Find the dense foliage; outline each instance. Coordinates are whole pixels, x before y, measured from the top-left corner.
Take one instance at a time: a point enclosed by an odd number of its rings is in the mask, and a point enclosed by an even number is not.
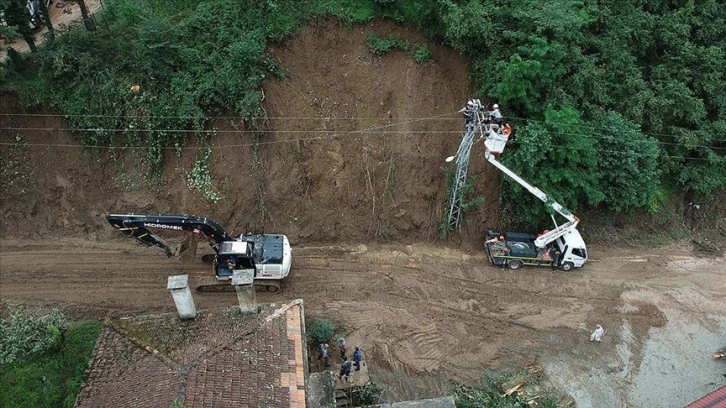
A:
[[[102,325],[96,322],[76,324],[68,322],[57,309],[45,314],[27,313],[20,309],[15,309],[9,322],[3,322],[0,343],[3,348],[4,361],[1,367],[0,384],[0,399],[4,407],[72,407],[83,380],[84,374]],[[8,349],[19,350],[11,361],[6,359]],[[67,332],[58,330],[68,323]]]
[[[500,104],[515,133],[502,161],[572,210],[598,206],[619,212],[639,208],[656,209],[665,184],[674,185],[696,199],[708,199],[726,187],[726,3],[718,0],[618,0],[605,2],[590,0],[279,0],[161,1],[107,0],[96,31],[75,27],[24,59],[14,54],[0,67],[0,74],[27,104],[47,104],[63,112],[89,145],[145,145],[151,175],[161,169],[164,148],[180,148],[191,134],[206,135],[210,116],[232,110],[251,125],[263,114],[261,84],[269,75],[282,76],[281,67],[265,53],[268,42],[281,42],[309,19],[333,15],[349,25],[381,16],[413,25],[432,38],[446,43],[471,58],[477,97]],[[535,224],[544,218],[543,206],[527,194],[519,194],[517,183],[505,182],[504,198],[520,223]],[[385,40],[372,36],[371,47],[389,45]]]
[[[624,1],[604,2],[577,0],[522,1],[443,1],[435,1],[442,24],[438,33],[448,44],[472,56],[479,94],[503,105],[507,119],[515,125],[514,141],[503,157],[503,162],[572,209],[601,205],[615,211],[630,210],[640,207],[654,209],[663,190],[659,180],[673,181],[689,195],[707,200],[726,185],[726,3],[717,0],[694,1]],[[527,194],[519,194],[517,183],[506,182],[512,213],[522,215],[521,220],[531,223],[542,205]]]
[[[10,317],[6,320],[0,320],[0,365],[6,365],[28,356],[41,354],[58,347],[61,341],[63,332],[67,329],[68,320],[59,309],[53,309],[44,314],[27,311],[23,306],[10,309]]]

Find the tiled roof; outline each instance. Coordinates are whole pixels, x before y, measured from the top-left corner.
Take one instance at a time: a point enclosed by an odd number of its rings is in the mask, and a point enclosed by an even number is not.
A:
[[[101,334],[87,374],[89,379],[82,387],[77,398],[77,407],[146,406],[170,407],[175,397],[175,384],[180,380],[177,374],[162,361],[139,347],[124,336],[106,327]]]
[[[174,401],[183,402],[183,407],[227,407],[233,405],[251,407],[304,407],[306,363],[302,300],[297,300],[281,307],[264,306],[260,314],[243,316],[228,310],[213,314],[200,314],[193,322],[182,322],[174,315],[131,319],[120,322],[108,322],[97,343],[87,374],[87,379],[79,393],[76,403],[76,407],[171,407]]]
[[[685,408],[726,408],[726,386],[723,386],[715,391],[687,405]]]

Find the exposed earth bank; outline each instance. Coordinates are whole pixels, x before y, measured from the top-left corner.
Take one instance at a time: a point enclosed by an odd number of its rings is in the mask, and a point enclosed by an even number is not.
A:
[[[0,298],[5,302],[62,306],[79,318],[172,311],[174,306],[165,288],[167,275],[186,273],[196,279],[211,274],[208,265],[178,263],[117,235],[102,217],[107,212],[188,213],[210,216],[230,232],[241,233],[246,227],[288,234],[294,247],[294,268],[279,294],[259,293],[258,301],[275,302],[302,297],[308,322],[322,316],[344,325],[349,344],[363,346],[373,379],[383,384],[391,402],[443,394],[453,381],[474,382],[487,373],[509,372],[534,361],[543,365],[551,383],[575,398],[579,406],[681,406],[725,383],[723,363],[710,360],[711,352],[726,345],[726,280],[722,279],[726,263],[720,248],[704,256],[687,243],[654,249],[589,241],[590,262],[582,270],[552,274],[546,269],[503,270],[489,266],[481,251],[484,230],[499,226],[498,186],[501,178],[474,147],[470,171],[475,189],[486,201],[467,216],[461,232],[444,242],[436,238],[447,194],[442,160],[457,150],[463,124],[455,112],[470,95],[467,89],[468,66],[455,53],[393,23],[377,22],[347,30],[329,22],[311,25],[288,42],[271,50],[286,70],[287,80],[265,83],[266,129],[258,141],[232,118],[217,118],[210,168],[221,201],[212,203],[187,187],[186,174],[192,169],[198,148],[193,140],[180,156],[169,150],[163,176],[147,183],[142,150],[82,149],[78,138],[54,112],[25,110],[10,94],[0,98],[0,163],[2,174],[0,216]],[[434,60],[421,66],[401,51],[377,58],[368,51],[364,41],[371,32],[383,37],[393,34],[416,44],[427,43]],[[233,294],[197,295],[198,309],[225,307],[236,302]],[[588,335],[597,322],[608,330],[602,344],[589,343]],[[585,237],[595,237],[595,223],[584,218]]]

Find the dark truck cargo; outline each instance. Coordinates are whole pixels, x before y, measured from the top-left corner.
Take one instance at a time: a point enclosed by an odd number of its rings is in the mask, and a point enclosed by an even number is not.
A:
[[[508,232],[501,234],[497,232],[489,230],[487,234],[486,247],[487,256],[492,264],[513,269],[519,269],[522,265],[551,266],[553,261],[556,242],[551,247],[538,249],[534,243],[536,236],[531,234],[514,232]],[[569,270],[573,267],[570,263],[565,263],[557,266],[565,270]]]

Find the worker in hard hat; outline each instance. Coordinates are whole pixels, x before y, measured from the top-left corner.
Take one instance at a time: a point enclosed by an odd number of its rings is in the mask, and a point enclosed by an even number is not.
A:
[[[468,125],[473,122],[474,114],[474,104],[472,100],[469,100],[466,106],[457,112],[460,113],[464,117],[466,125]]]
[[[501,128],[503,120],[502,115],[499,109],[499,105],[495,103],[492,107],[492,112],[491,110],[490,115],[492,123],[496,124],[499,128]]]

